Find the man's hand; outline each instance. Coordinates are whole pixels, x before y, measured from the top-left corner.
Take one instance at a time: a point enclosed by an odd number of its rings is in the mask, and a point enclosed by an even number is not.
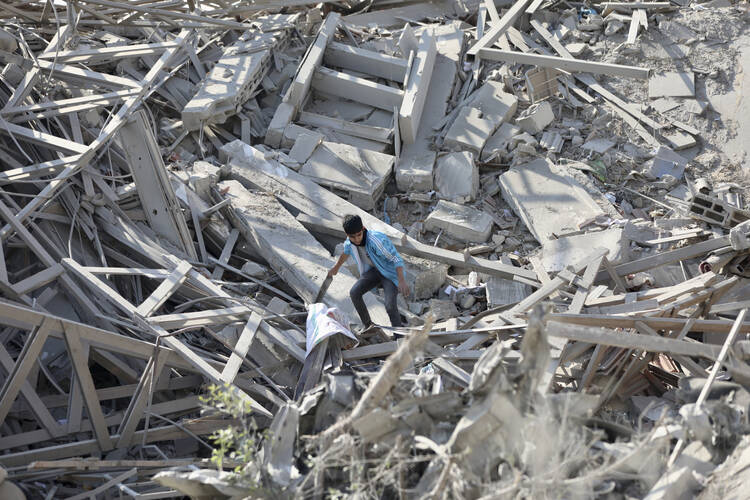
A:
[[[327,278],[331,278],[337,274],[338,270],[335,266],[334,268],[329,269],[327,273]]]
[[[399,291],[405,299],[409,297],[410,291],[410,289],[405,279],[399,279],[399,282],[398,287]]]

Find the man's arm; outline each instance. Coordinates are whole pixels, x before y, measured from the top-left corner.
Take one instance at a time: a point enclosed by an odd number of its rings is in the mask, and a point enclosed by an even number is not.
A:
[[[403,266],[397,266],[396,270],[398,278],[398,287],[400,291],[404,298],[408,298],[410,291],[409,287],[406,281],[404,274]]]
[[[340,268],[348,258],[350,256],[346,253],[342,253],[334,266],[328,271],[327,276],[331,277],[337,274]]]

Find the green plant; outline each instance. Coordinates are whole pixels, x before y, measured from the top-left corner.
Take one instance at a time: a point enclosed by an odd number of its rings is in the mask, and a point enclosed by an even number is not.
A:
[[[234,419],[233,425],[215,431],[210,437],[215,446],[212,452],[211,461],[219,471],[223,470],[225,462],[230,461],[235,465],[232,470],[234,480],[253,484],[257,483],[258,455],[259,432],[255,421],[251,418],[252,410],[251,404],[246,398],[242,398],[237,389],[227,384],[221,386],[213,384],[207,387],[207,393],[199,398],[204,406]]]

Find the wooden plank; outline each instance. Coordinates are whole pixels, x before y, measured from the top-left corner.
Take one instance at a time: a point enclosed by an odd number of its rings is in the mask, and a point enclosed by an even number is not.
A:
[[[114,445],[109,434],[99,400],[96,395],[96,388],[88,366],[88,359],[83,354],[83,348],[77,326],[73,323],[63,327],[66,346],[84,400],[89,418],[92,424],[97,441],[101,450],[106,451],[113,449]]]
[[[706,241],[670,251],[664,252],[646,257],[616,266],[614,270],[618,276],[623,276],[649,270],[663,265],[693,258],[704,255],[714,250],[730,245],[728,236],[717,237]],[[598,273],[597,280],[604,280],[607,276],[606,271]]]
[[[719,354],[720,346],[682,341],[661,337],[656,337],[618,332],[604,328],[576,325],[554,321],[548,321],[546,325],[547,331],[550,336],[591,343],[606,345],[623,348],[644,350],[650,352],[663,352],[669,354],[677,354],[716,360]]]
[[[739,310],[747,308],[750,308],[750,300],[743,300],[745,301],[740,301],[716,304],[711,307],[710,312],[711,314],[715,314]]]
[[[153,15],[158,17],[181,20],[190,20],[211,25],[220,26],[232,29],[236,29],[245,30],[252,29],[252,25],[228,20],[209,17],[170,10],[139,6],[132,2],[118,2],[106,0],[80,0],[81,3],[111,7],[121,9],[129,13],[133,11],[140,12]]]
[[[144,412],[153,394],[153,390],[165,364],[165,356],[157,356],[150,359],[144,370],[128,407],[125,412],[120,426],[117,433],[119,436],[115,447],[120,448],[129,446],[133,443],[132,438],[138,424],[144,416]]]
[[[253,313],[250,317],[245,325],[235,346],[221,374],[221,379],[226,383],[232,383],[237,375],[242,365],[242,362],[248,351],[254,339],[262,319],[259,314]]]
[[[141,100],[153,90],[152,85],[161,74],[164,67],[171,61],[178,49],[167,49],[160,59],[150,69],[141,82],[138,93],[125,99],[122,105],[95,139],[89,145],[76,163],[65,168],[53,179],[48,181],[38,196],[29,201],[15,216],[16,222],[21,222],[48,200],[65,184],[70,176],[74,175],[94,158],[100,147],[109,142],[112,137],[122,126],[126,118],[130,116],[132,110],[140,104]],[[182,30],[173,41],[180,46],[187,42],[192,33],[187,30]],[[9,223],[0,230],[0,237],[6,240],[10,233],[11,227]],[[16,105],[18,101],[8,100],[8,105]]]
[[[180,286],[184,283],[187,278],[187,274],[192,268],[191,264],[186,261],[182,261],[176,268],[152,293],[148,298],[136,308],[135,312],[142,316],[147,317],[157,311]]]
[[[609,328],[634,328],[635,321],[641,321],[658,330],[670,330],[681,329],[689,321],[693,321],[693,330],[704,333],[728,333],[732,326],[732,322],[723,320],[700,320],[680,318],[612,316],[596,314],[590,314],[570,315],[554,313],[549,315],[550,320],[581,325],[598,326]],[[741,333],[750,333],[750,322],[742,324]]]
[[[64,268],[59,262],[23,280],[12,285],[13,290],[19,295],[24,295],[45,285],[55,280],[64,272]]]
[[[497,23],[493,23],[492,28],[468,50],[467,55],[470,57],[476,57],[481,49],[493,45],[498,39],[509,27],[513,25],[516,20],[524,11],[530,0],[517,0],[514,4],[500,19]]]
[[[478,51],[477,56],[485,60],[509,62],[532,65],[540,67],[549,67],[570,72],[583,72],[642,79],[648,78],[650,69],[646,68],[588,61],[568,58],[509,51],[491,48],[483,48]]]
[[[52,53],[45,53],[40,55],[39,59],[47,59],[56,61],[60,63],[83,63],[94,64],[114,61],[121,58],[132,57],[140,57],[146,55],[154,55],[162,53],[165,49],[178,47],[174,42],[160,42],[162,43],[140,44],[136,44],[121,46],[104,47],[70,50],[63,50]]]
[[[134,467],[110,479],[97,487],[80,494],[68,497],[67,500],[82,500],[96,498],[96,494],[102,493],[116,485],[123,482],[131,477],[136,476],[138,472],[138,469]]]
[[[227,308],[163,315],[149,317],[149,324],[157,325],[168,330],[185,328],[189,327],[212,326],[222,325],[233,322],[246,320],[252,312],[247,306],[236,306]]]
[[[26,341],[13,367],[0,390],[0,422],[4,421],[7,416],[14,401],[27,380],[28,375],[39,356],[52,328],[53,321],[46,318],[36,327],[30,332]]]
[[[23,396],[40,425],[48,432],[50,438],[59,437],[64,434],[63,428],[51,414],[46,406],[36,392],[27,379],[24,379],[20,389],[21,395]],[[8,375],[12,373],[16,362],[12,358],[4,346],[0,344],[0,364]]]
[[[220,256],[218,260],[220,263],[227,264],[240,234],[236,228],[232,228],[223,248]],[[212,280],[221,280],[224,272],[224,268],[221,265],[217,264],[212,272],[211,277]]]
[[[68,154],[80,154],[86,152],[89,148],[85,145],[81,144],[49,134],[14,124],[0,118],[0,133],[14,136],[16,139],[45,147]]]

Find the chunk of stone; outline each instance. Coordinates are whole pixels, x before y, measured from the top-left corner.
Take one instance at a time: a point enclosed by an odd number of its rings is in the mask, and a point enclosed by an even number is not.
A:
[[[491,232],[493,221],[491,216],[479,210],[447,201],[440,200],[431,214],[425,219],[425,229],[436,232],[441,230],[450,237],[463,242],[477,242],[481,243],[487,241]]]
[[[677,151],[693,147],[697,145],[697,140],[691,135],[680,131],[676,131],[670,134],[665,134],[664,136],[671,145],[673,150]]]
[[[216,184],[219,180],[221,168],[204,161],[197,161],[193,163],[189,178],[189,182],[193,188],[194,191],[205,201],[210,200],[209,192],[211,187]]]
[[[508,123],[503,123],[491,137],[487,141],[482,151],[481,158],[483,162],[494,156],[501,156],[507,154],[509,151],[509,147],[514,136],[520,133],[521,129],[516,125]]]
[[[555,117],[551,104],[547,101],[543,101],[533,105],[526,110],[517,118],[516,123],[523,130],[533,135],[539,133],[548,125],[554,121]]]
[[[243,273],[255,278],[262,278],[266,276],[267,268],[255,262],[251,261],[247,261],[240,269]]]
[[[265,144],[274,148],[279,148],[281,145],[285,130],[288,124],[290,124],[297,110],[289,103],[282,102],[277,108],[269,125],[265,138]]]
[[[280,315],[284,315],[288,314],[292,312],[292,308],[287,302],[283,300],[278,297],[273,297],[266,307],[271,311],[275,313]]]
[[[433,314],[435,322],[458,316],[458,311],[455,304],[450,300],[443,300],[433,299],[429,301],[429,310],[428,314]]]
[[[435,185],[438,197],[459,203],[475,200],[478,194],[479,186],[479,176],[478,169],[474,162],[472,153],[465,151],[457,153],[452,153],[442,156],[438,159],[435,174]]]

